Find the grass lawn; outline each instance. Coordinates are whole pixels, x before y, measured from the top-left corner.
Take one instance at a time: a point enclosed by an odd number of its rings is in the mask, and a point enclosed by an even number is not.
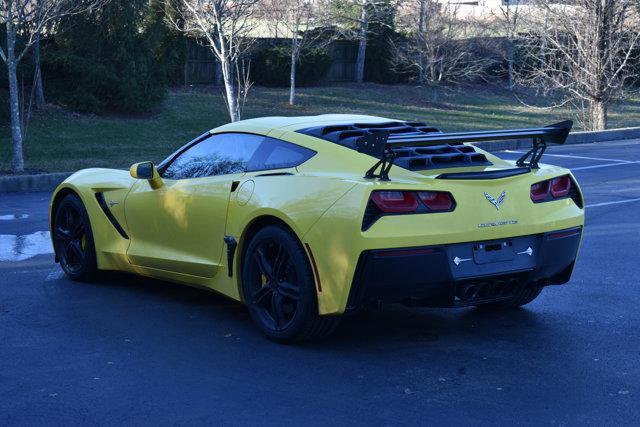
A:
[[[225,123],[228,119],[221,93],[217,88],[200,88],[192,90],[176,90],[171,92],[163,104],[155,111],[141,117],[108,116],[104,117],[80,115],[53,108],[34,116],[30,124],[25,149],[26,168],[30,171],[71,171],[88,167],[110,167],[125,168],[137,161],[152,160],[158,162],[184,143],[207,130]],[[571,116],[568,111],[533,109],[520,104],[512,94],[492,86],[469,88],[441,92],[434,98],[430,90],[409,86],[339,85],[299,89],[298,106],[288,107],[288,93],[285,88],[252,88],[244,114],[244,118],[272,115],[306,115],[328,113],[360,113],[423,121],[447,131],[455,131],[540,125],[549,124]],[[611,109],[609,121],[611,127],[640,126],[640,99],[634,99]],[[0,139],[0,171],[8,171],[11,165],[10,130],[4,127]]]

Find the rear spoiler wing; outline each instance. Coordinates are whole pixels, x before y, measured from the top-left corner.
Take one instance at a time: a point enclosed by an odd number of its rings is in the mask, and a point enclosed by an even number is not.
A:
[[[392,166],[395,158],[394,148],[430,146],[451,143],[471,143],[487,141],[494,141],[524,139],[532,138],[532,148],[516,161],[516,166],[536,169],[548,143],[555,144],[564,144],[573,124],[572,120],[567,120],[544,127],[517,129],[446,133],[440,132],[426,133],[422,135],[416,133],[408,134],[393,134],[386,131],[371,131],[357,140],[356,147],[359,152],[371,155],[380,159],[375,165],[366,172],[365,178],[377,178],[381,180],[389,180],[388,173]]]

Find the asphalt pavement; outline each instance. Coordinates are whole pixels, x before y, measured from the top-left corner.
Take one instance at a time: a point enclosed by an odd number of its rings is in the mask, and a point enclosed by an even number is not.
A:
[[[252,324],[244,307],[215,294],[125,274],[107,273],[96,283],[84,284],[68,281],[54,263],[47,237],[48,193],[0,194],[0,425],[42,425],[311,424],[573,425],[638,425],[640,412],[640,141],[552,147],[542,161],[571,168],[582,186],[586,202],[585,237],[571,283],[547,288],[535,302],[515,312],[487,313],[474,309],[432,309],[389,306],[383,311],[366,311],[345,318],[336,333],[325,341],[297,346],[282,346],[266,340]],[[505,152],[504,158],[517,158],[519,153]]]

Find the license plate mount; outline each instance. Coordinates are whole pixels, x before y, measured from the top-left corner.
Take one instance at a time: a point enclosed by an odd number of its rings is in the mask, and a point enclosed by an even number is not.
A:
[[[514,259],[515,255],[513,244],[510,240],[499,240],[501,241],[484,242],[473,244],[473,255],[475,263],[479,264],[483,264],[499,262],[510,261]]]

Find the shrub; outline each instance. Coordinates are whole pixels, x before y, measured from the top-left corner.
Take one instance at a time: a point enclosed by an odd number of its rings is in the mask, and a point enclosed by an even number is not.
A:
[[[287,46],[271,46],[259,50],[254,58],[251,72],[252,78],[257,84],[267,86],[288,86],[290,81],[291,49]],[[301,53],[296,70],[296,86],[309,86],[317,84],[324,78],[331,64],[331,60],[324,48],[304,48]]]
[[[127,2],[109,2],[102,8],[83,15],[68,16],[61,27],[68,29],[55,37],[55,47],[46,52],[44,73],[51,84],[49,89],[54,100],[79,111],[98,113],[106,112],[137,113],[147,111],[165,96],[167,82],[166,69],[157,60],[164,34],[159,27],[157,19],[148,15],[158,13],[151,8],[158,4],[147,0],[132,0]]]
[[[378,3],[375,8],[370,4],[370,17],[371,21],[367,30],[367,44],[365,56],[364,80],[367,81],[388,84],[395,84],[402,80],[402,76],[395,68],[393,62],[393,44],[400,42],[401,36],[394,28],[396,8],[389,0]]]

